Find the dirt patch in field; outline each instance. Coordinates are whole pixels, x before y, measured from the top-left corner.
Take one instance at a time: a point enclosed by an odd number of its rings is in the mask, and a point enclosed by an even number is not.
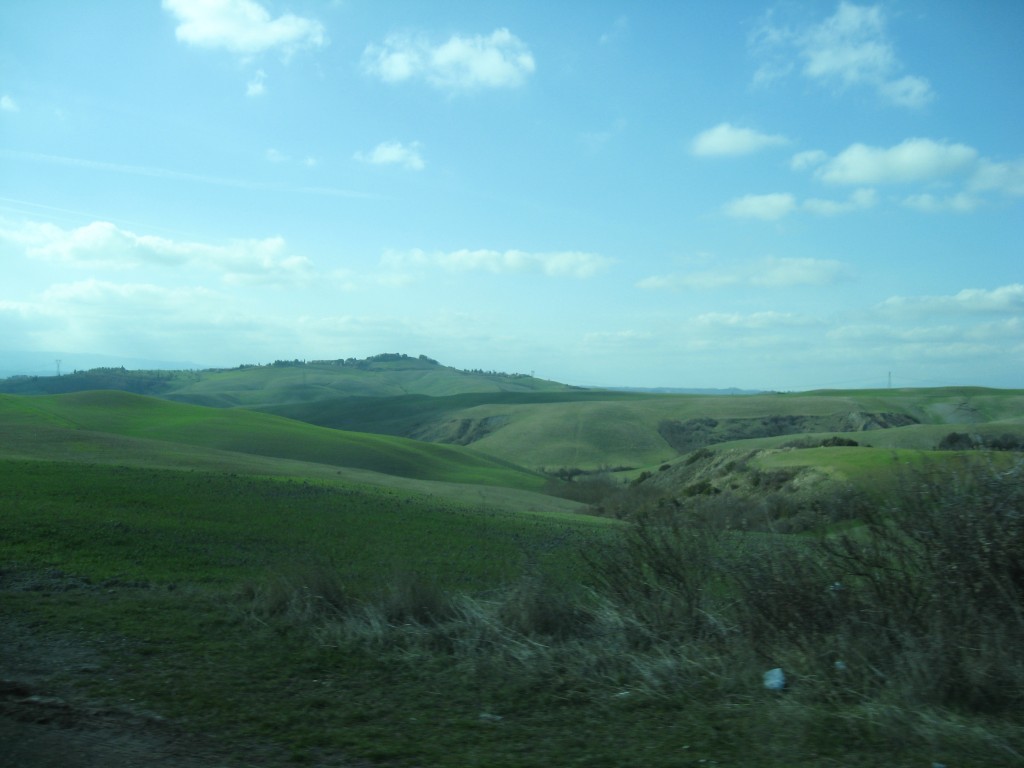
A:
[[[507,424],[509,419],[504,414],[479,418],[460,418],[426,426],[411,433],[410,438],[433,442],[466,446],[488,436]]]
[[[96,640],[88,640],[69,633],[57,633],[7,614],[0,619],[0,765],[24,768],[239,768],[243,766],[294,766],[285,750],[269,744],[225,745],[213,735],[191,733],[178,723],[137,706],[132,702],[99,702],[86,699],[76,690],[75,681],[83,676],[101,675],[116,678],[118,670],[109,666],[109,648],[100,648]],[[0,591],[58,592],[139,587],[99,585],[54,570],[31,574],[0,572]],[[335,755],[326,755],[305,764],[336,768],[368,768],[368,763],[351,761]]]

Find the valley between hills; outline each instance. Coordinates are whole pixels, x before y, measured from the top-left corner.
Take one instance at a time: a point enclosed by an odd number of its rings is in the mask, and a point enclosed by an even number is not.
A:
[[[1019,716],[1024,680],[1017,649],[1024,640],[1023,391],[973,387],[706,394],[587,389],[519,374],[458,370],[421,355],[384,354],[362,360],[288,361],[218,370],[134,371],[115,368],[0,380],[0,594],[7,654],[0,674],[0,758],[40,768],[56,751],[78,755],[66,765],[98,766],[150,757],[152,765],[786,765],[1017,765],[1024,761]],[[792,681],[782,694],[764,689],[759,676],[769,668],[785,669]]]

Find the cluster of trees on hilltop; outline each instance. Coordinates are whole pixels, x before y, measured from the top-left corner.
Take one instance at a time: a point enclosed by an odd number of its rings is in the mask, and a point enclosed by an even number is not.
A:
[[[366,367],[373,363],[399,362],[416,360],[434,365],[440,365],[439,361],[422,354],[415,358],[403,353],[382,353],[362,359],[352,357],[348,358],[331,360],[301,360],[297,358],[293,360],[276,360],[268,365],[275,367],[300,367],[308,365],[316,365],[321,366],[328,365],[335,366]],[[238,366],[238,370],[259,367],[263,367],[263,364],[243,364]]]
[[[516,373],[511,373],[500,371],[478,369],[462,369],[461,372],[466,374],[501,377],[514,378],[533,378],[532,374]]]
[[[306,360],[297,358],[292,360],[276,360],[268,365],[272,367],[302,367],[307,365],[349,367],[364,369],[375,363],[391,363],[409,361],[416,361],[431,365],[440,366],[439,361],[422,354],[415,357],[402,353],[381,353],[361,359],[352,357],[332,360]],[[533,378],[533,373],[512,373],[501,371],[475,368],[473,369],[457,369],[461,374],[510,378]],[[261,367],[265,364],[243,364],[238,366],[238,370]]]

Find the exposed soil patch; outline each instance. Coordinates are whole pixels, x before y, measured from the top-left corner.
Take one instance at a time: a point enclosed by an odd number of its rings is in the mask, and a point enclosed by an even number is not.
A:
[[[158,768],[204,768],[215,765],[230,765],[231,761],[210,746],[181,732],[175,725],[155,714],[80,700],[68,682],[79,675],[101,674],[100,654],[74,637],[47,633],[6,616],[0,627],[0,647],[4,648],[0,662],[0,764],[28,768],[104,768],[110,766],[154,766]]]
[[[908,414],[886,413],[848,412],[817,416],[793,415],[789,416],[777,415],[752,418],[696,418],[683,421],[663,420],[659,425],[659,433],[670,446],[681,453],[689,452],[709,445],[736,440],[797,434],[832,432],[853,432],[900,427],[920,423]]]
[[[425,429],[418,430],[410,435],[413,439],[427,440],[431,442],[460,445],[465,446],[484,438],[498,430],[508,422],[508,416],[497,415],[477,419],[471,418],[464,418],[454,419],[438,424],[433,424]]]
[[[24,768],[240,768],[244,766],[293,766],[286,751],[270,744],[226,745],[210,735],[193,734],[179,724],[128,702],[100,702],[87,700],[76,690],[75,679],[99,675],[116,678],[120,671],[109,664],[108,649],[73,634],[53,632],[5,614],[0,621],[0,765]],[[66,592],[70,590],[131,589],[140,585],[95,584],[54,570],[37,573],[0,572],[0,591]],[[369,764],[326,755],[308,764],[334,768],[366,768]]]

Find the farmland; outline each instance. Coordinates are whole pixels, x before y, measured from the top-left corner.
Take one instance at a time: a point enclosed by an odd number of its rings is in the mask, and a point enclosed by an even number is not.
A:
[[[267,366],[223,372],[165,372],[161,393],[94,375],[101,388],[35,381],[36,392],[0,395],[0,599],[5,647],[0,735],[23,764],[49,740],[114,729],[128,757],[146,754],[154,765],[786,765],[1021,765],[1020,584],[1022,471],[1016,442],[1024,433],[1024,392],[986,389],[883,390],[714,396],[580,390],[521,376],[455,372],[431,361],[407,358],[344,366]],[[784,667],[792,682],[783,693],[763,688],[762,673]],[[961,584],[923,551],[942,553],[972,577]],[[902,582],[871,565],[879,556],[899,565]],[[922,529],[931,537],[927,551],[909,545]],[[170,743],[188,745],[175,763]],[[950,627],[973,627],[959,642]]]

